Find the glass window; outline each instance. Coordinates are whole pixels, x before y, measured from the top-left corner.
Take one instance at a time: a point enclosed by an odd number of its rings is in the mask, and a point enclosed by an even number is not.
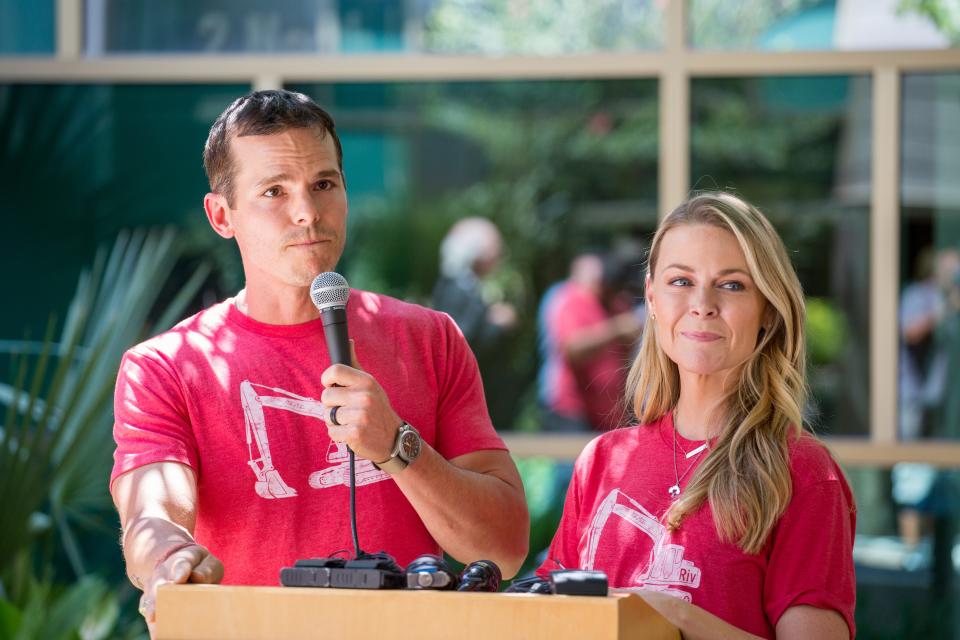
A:
[[[473,215],[488,218],[498,226],[506,249],[496,271],[483,279],[485,301],[509,303],[516,309],[517,323],[493,351],[483,342],[472,342],[480,363],[491,413],[498,428],[536,428],[537,312],[541,295],[550,285],[566,277],[572,255],[585,248],[609,249],[643,241],[656,225],[657,95],[655,80],[300,85],[291,87],[309,94],[335,116],[344,148],[344,164],[351,208],[347,247],[339,267],[353,285],[428,304],[438,278],[440,241],[456,220]]]
[[[53,54],[55,50],[54,19],[54,0],[0,0],[0,54]]]
[[[56,312],[62,322],[81,268],[92,263],[96,247],[110,242],[120,229],[146,225],[206,226],[201,199],[208,189],[201,159],[204,142],[212,121],[234,98],[250,89],[245,85],[213,86],[57,85],[0,85],[0,129],[7,133],[0,139],[0,214],[6,225],[0,241],[0,264],[5,273],[22,275],[7,279],[5,296],[16,301],[17,313],[0,315],[0,339],[22,339],[28,326],[33,339],[41,339],[49,313]]]
[[[854,547],[857,584],[856,621],[858,638],[953,638],[960,629],[960,614],[957,607],[957,586],[960,582],[960,511],[960,469],[936,469],[927,465],[898,463],[892,468],[860,467],[844,469],[857,501],[857,528]]]
[[[718,0],[688,0],[688,21],[691,46],[695,48],[743,50],[867,50],[947,48],[960,43],[960,11],[949,0],[926,2],[915,0],[752,0],[737,2]]]
[[[845,77],[772,77],[767,78],[699,79],[692,82],[692,182],[693,189],[731,189],[761,208],[776,226],[792,258],[807,296],[809,371],[812,399],[807,418],[818,432],[835,435],[868,434],[869,328],[869,240],[871,95],[869,79]]]
[[[216,0],[157,2],[146,0],[86,0],[86,50],[88,55],[128,52],[305,52],[338,53],[415,52],[548,55],[603,50],[633,50],[655,48],[661,43],[662,10],[655,0],[628,0],[613,3],[573,2],[562,1],[477,3],[469,0],[290,0],[280,5],[270,0]]]
[[[901,257],[899,385],[899,423],[901,439],[960,437],[960,188],[956,177],[960,171],[960,73],[905,75],[902,82]]]

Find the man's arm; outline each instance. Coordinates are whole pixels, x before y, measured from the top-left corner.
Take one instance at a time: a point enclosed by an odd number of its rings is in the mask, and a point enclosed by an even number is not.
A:
[[[481,559],[491,560],[499,566],[505,578],[515,575],[526,556],[529,536],[529,519],[522,484],[515,465],[507,452],[492,450],[477,451],[448,461],[425,442],[421,455],[413,464],[393,476],[398,486],[411,503],[430,533],[442,548],[459,561],[466,563]],[[329,435],[334,441],[346,443],[358,455],[373,461],[381,461],[389,458],[401,419],[392,409],[384,391],[373,377],[358,368],[335,364],[323,373],[321,380],[325,388],[320,400],[329,408],[338,406],[336,426],[326,417]]]
[[[468,563],[480,559],[493,560],[500,568],[505,579],[517,573],[527,554],[529,541],[529,517],[520,475],[507,451],[493,450],[476,451],[447,461],[431,447],[425,444],[420,457],[410,466],[393,476],[398,486],[418,513],[431,534],[444,550],[460,562]]]
[[[195,476],[189,467],[175,462],[161,462],[140,467],[117,477],[111,485],[111,492],[121,521],[123,550],[128,576],[133,584],[144,591],[140,610],[151,626],[155,616],[155,595],[157,586],[166,583],[217,583],[223,578],[223,566],[206,548],[196,543],[193,538],[196,510],[197,492]]]

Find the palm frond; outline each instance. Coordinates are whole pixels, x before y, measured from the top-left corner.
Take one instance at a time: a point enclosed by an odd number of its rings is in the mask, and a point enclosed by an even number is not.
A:
[[[109,252],[99,250],[91,268],[82,272],[57,343],[51,323],[42,350],[30,366],[30,356],[19,355],[15,380],[0,389],[0,401],[7,405],[4,422],[0,430],[0,498],[5,505],[4,526],[0,531],[0,577],[33,537],[29,524],[33,514],[44,511],[51,515],[57,531],[57,539],[78,576],[87,572],[85,559],[73,523],[88,523],[112,518],[107,484],[111,465],[113,415],[111,402],[117,371],[123,352],[157,327],[165,328],[181,315],[209,273],[209,266],[203,263],[167,305],[154,315],[157,299],[178,258],[180,249],[173,229],[121,233]]]

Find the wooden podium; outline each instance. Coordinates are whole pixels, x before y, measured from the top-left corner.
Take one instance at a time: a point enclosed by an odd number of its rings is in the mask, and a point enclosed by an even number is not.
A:
[[[680,632],[638,596],[621,594],[604,597],[445,592],[402,590],[362,590],[202,585],[166,585],[158,588],[156,640],[273,640],[310,638],[361,639],[406,638],[420,640],[469,640],[475,638],[503,638],[561,640],[572,638],[678,640]]]

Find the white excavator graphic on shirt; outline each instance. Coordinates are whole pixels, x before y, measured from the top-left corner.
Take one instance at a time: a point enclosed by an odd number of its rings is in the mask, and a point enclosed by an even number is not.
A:
[[[248,462],[256,477],[255,490],[260,497],[267,499],[296,497],[297,491],[285,482],[273,464],[267,432],[265,408],[279,409],[322,420],[326,414],[326,409],[320,401],[284,390],[243,380],[240,385],[241,401],[244,413],[246,437],[250,458]],[[308,478],[308,485],[315,489],[323,489],[341,485],[349,487],[349,455],[345,444],[331,442],[325,459],[333,465],[314,472]],[[361,486],[389,479],[389,475],[373,466],[371,461],[357,457],[355,461],[356,485]],[[252,444],[256,445],[258,457],[254,455]]]
[[[616,516],[633,526],[648,537],[653,544],[646,567],[639,567],[630,580],[644,589],[661,591],[691,603],[692,597],[688,591],[671,588],[679,585],[693,590],[700,586],[701,570],[693,563],[683,558],[685,548],[680,545],[665,543],[668,538],[666,527],[649,510],[626,494],[615,488],[609,493],[596,510],[587,533],[586,548],[580,560],[583,569],[594,569],[597,551],[605,527],[612,516]]]

